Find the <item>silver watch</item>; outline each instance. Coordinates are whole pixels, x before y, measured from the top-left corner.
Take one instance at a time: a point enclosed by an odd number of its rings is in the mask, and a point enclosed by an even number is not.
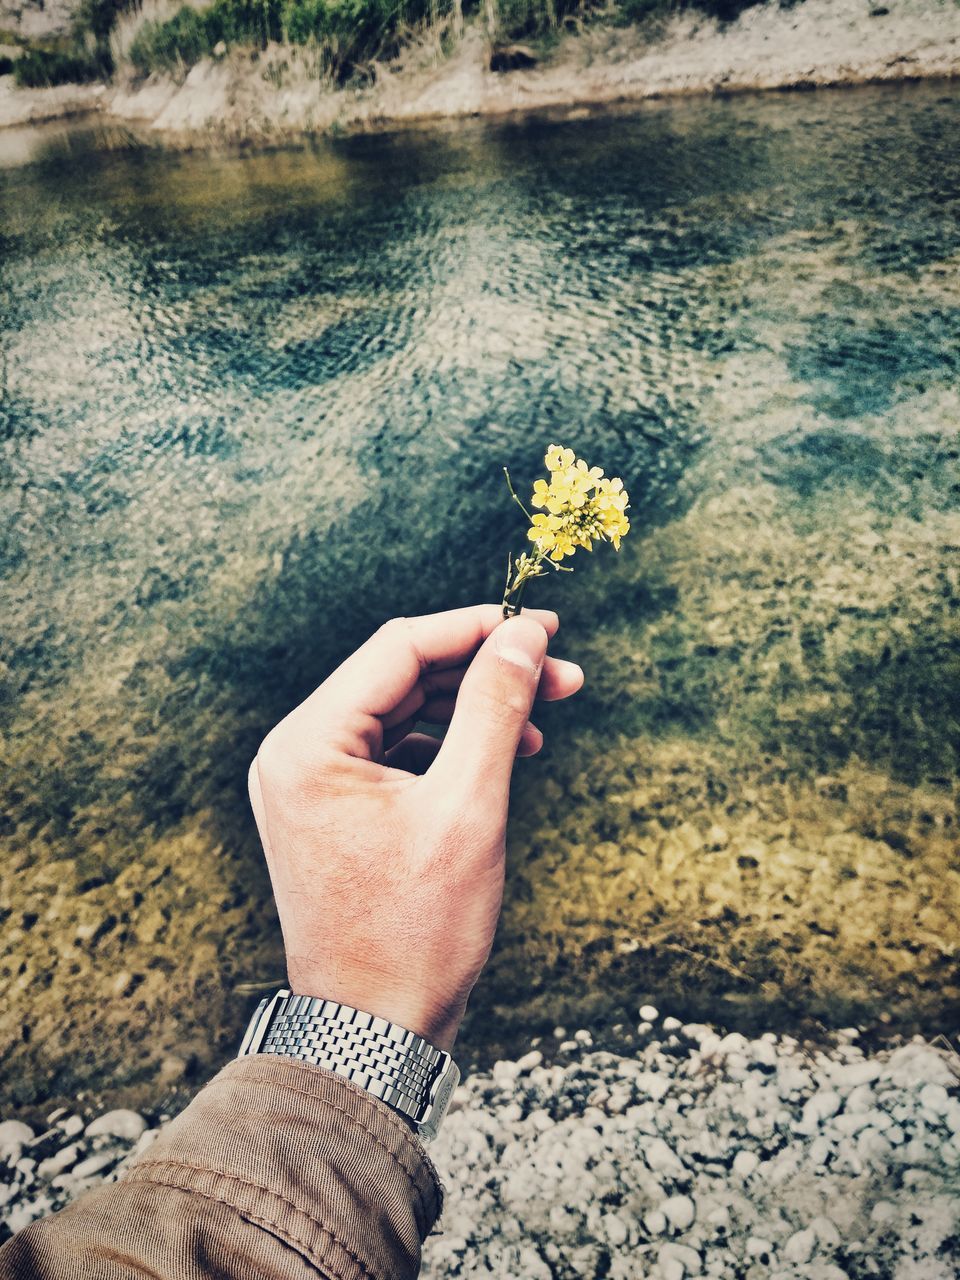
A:
[[[323,998],[294,994],[283,988],[260,1002],[243,1038],[238,1055],[269,1054],[292,1057],[342,1075],[387,1104],[413,1123],[420,1137],[429,1140],[435,1138],[460,1078],[458,1069],[449,1054],[433,1046],[418,1035],[384,1019]]]

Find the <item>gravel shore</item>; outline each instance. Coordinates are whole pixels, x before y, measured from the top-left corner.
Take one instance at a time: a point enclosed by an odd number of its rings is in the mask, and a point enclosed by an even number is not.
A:
[[[431,1155],[448,1190],[443,1218],[425,1248],[424,1276],[521,1276],[528,1280],[575,1277],[802,1277],[808,1280],[954,1280],[960,1259],[960,1082],[953,1054],[921,1039],[864,1054],[855,1029],[840,1033],[829,1046],[814,1048],[769,1033],[753,1040],[667,1017],[646,1006],[640,1010],[640,1046],[632,1056],[594,1051],[590,1032],[557,1030],[552,1041],[465,1080]],[[0,1222],[5,1236],[97,1184],[120,1177],[126,1164],[153,1141],[159,1125],[129,1110],[94,1117],[54,1112],[39,1135],[15,1118],[0,1123]]]

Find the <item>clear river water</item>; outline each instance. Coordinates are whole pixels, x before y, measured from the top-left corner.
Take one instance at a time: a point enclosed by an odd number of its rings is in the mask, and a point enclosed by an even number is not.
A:
[[[187,1089],[230,1053],[250,1007],[236,986],[281,976],[279,935],[244,793],[245,768],[264,732],[384,618],[498,597],[506,552],[524,535],[502,483],[503,463],[526,488],[555,440],[626,479],[635,527],[618,557],[609,548],[531,591],[563,617],[557,651],[583,663],[588,685],[576,703],[547,709],[543,755],[518,765],[502,930],[461,1036],[465,1061],[515,1050],[561,1026],[628,1038],[644,999],[688,1019],[809,1034],[857,1023],[876,1035],[957,1030],[959,1022],[957,780],[960,757],[960,88],[931,84],[653,104],[572,121],[482,121],[263,151],[174,153],[90,124],[0,134],[0,705],[2,709],[0,1044],[4,1099],[20,1106],[81,1088],[132,1101]]]

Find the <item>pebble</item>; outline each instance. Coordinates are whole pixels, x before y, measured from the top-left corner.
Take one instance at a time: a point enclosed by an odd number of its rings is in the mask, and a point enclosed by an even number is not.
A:
[[[52,1179],[63,1172],[77,1161],[80,1153],[79,1146],[75,1143],[67,1146],[42,1161],[37,1168],[39,1178]]]
[[[807,1263],[812,1257],[817,1244],[817,1238],[815,1232],[810,1228],[806,1228],[791,1234],[784,1247],[784,1256],[786,1260],[794,1264],[801,1265]]]
[[[679,1263],[685,1275],[694,1276],[700,1273],[702,1266],[702,1261],[699,1252],[691,1246],[672,1242],[662,1245],[658,1252],[658,1264],[663,1268],[664,1260]]]
[[[755,1152],[748,1150],[741,1150],[735,1156],[733,1162],[733,1171],[738,1177],[745,1179],[751,1176],[759,1166],[760,1161]]]
[[[84,1179],[97,1174],[117,1163],[123,1153],[111,1148],[91,1156],[75,1165],[71,1172],[71,1176],[78,1179]]]
[[[86,1137],[109,1136],[118,1138],[128,1142],[135,1142],[148,1126],[142,1116],[130,1110],[118,1109],[99,1116],[86,1127]]]
[[[694,1203],[688,1196],[680,1195],[671,1197],[663,1202],[659,1207],[661,1211],[675,1230],[682,1231],[691,1226],[695,1218],[696,1211]]]
[[[516,1064],[518,1075],[528,1074],[543,1063],[543,1054],[538,1050],[533,1050],[517,1060]]]
[[[640,1007],[638,1011],[639,1016],[642,1021],[652,1024],[659,1018],[659,1010],[654,1006],[647,1004]]]
[[[675,1153],[662,1138],[657,1137],[651,1140],[645,1150],[646,1161],[650,1169],[655,1172],[665,1173],[673,1177],[683,1176],[685,1172],[684,1166]]]
[[[32,1142],[34,1138],[34,1132],[29,1126],[14,1119],[0,1123],[0,1160],[14,1166],[20,1158],[23,1147]]]
[[[646,1213],[643,1219],[643,1224],[649,1233],[653,1236],[663,1235],[668,1229],[668,1221],[665,1214],[659,1208]]]
[[[604,1215],[602,1222],[602,1231],[608,1243],[616,1249],[625,1244],[629,1237],[629,1227],[622,1217],[614,1213]]]
[[[841,1237],[838,1229],[832,1220],[824,1216],[817,1216],[808,1224],[821,1245],[828,1248],[836,1248],[840,1243]]]

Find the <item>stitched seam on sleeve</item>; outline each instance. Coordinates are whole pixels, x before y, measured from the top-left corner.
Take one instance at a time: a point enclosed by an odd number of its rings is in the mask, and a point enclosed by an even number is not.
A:
[[[377,1113],[386,1124],[406,1143],[413,1141],[412,1132],[395,1114],[386,1104],[382,1103],[382,1109],[378,1109]],[[353,1082],[344,1077],[320,1067],[308,1068],[308,1072],[320,1074],[325,1079],[332,1076],[341,1084],[345,1085],[361,1103],[371,1104],[373,1096],[360,1088]],[[305,1096],[317,1099],[353,1118],[352,1113],[346,1111],[311,1091],[298,1088],[280,1081],[269,1081],[278,1087]],[[247,1077],[242,1071],[236,1071],[236,1076],[241,1079],[261,1081],[258,1076]],[[294,1061],[292,1065],[301,1067],[305,1065]]]
[[[181,1168],[214,1175],[229,1183],[263,1191],[308,1220],[322,1236],[326,1237],[356,1263],[366,1280],[377,1280],[361,1258],[352,1250],[331,1230],[318,1221],[294,1202],[276,1191],[220,1171],[173,1161],[140,1162],[131,1170],[124,1181],[130,1182],[137,1181],[136,1172],[148,1166],[152,1168],[168,1167],[172,1169]],[[333,1280],[344,1280],[341,1272],[334,1273],[329,1270],[329,1259],[323,1258],[307,1240],[280,1226],[275,1220],[257,1215],[220,1196],[183,1185],[175,1180],[152,1175],[144,1180],[156,1185],[162,1185],[233,1209],[241,1218],[264,1228],[268,1228],[284,1241],[302,1251],[324,1272],[330,1274]]]
[[[316,1093],[277,1081],[269,1081],[271,1085],[291,1093],[309,1098],[325,1106],[346,1117],[361,1128],[399,1167],[407,1176],[422,1216],[425,1220],[427,1214],[423,1189],[417,1186],[416,1170],[412,1168],[395,1152],[359,1117],[349,1110],[340,1106]],[[411,1140],[410,1131],[402,1129],[402,1123],[388,1114],[381,1116],[392,1126],[397,1126],[397,1131],[407,1142]],[[426,1156],[428,1174],[433,1185],[439,1208],[442,1204],[442,1191],[430,1167],[429,1160]],[[253,1084],[254,1079],[239,1074],[239,1078]],[[366,1103],[367,1099],[360,1096],[359,1101]],[[255,1083],[263,1083],[258,1078]]]

